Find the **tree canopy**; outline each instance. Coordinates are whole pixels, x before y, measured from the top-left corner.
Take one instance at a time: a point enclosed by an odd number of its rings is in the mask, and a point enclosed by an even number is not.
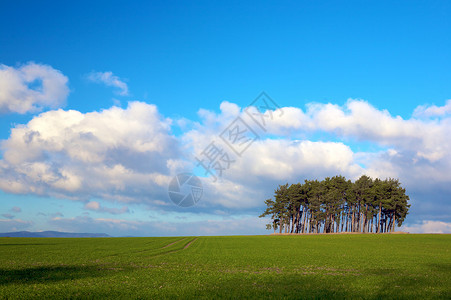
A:
[[[260,217],[271,217],[271,223],[267,224],[267,229],[287,233],[326,233],[347,232],[376,233],[393,232],[396,226],[401,226],[407,215],[410,204],[408,204],[409,198],[398,179],[374,179],[364,175],[354,182],[341,176],[328,177],[321,181],[315,180],[306,180],[301,183],[279,185],[274,192],[274,198],[265,200],[266,209]]]

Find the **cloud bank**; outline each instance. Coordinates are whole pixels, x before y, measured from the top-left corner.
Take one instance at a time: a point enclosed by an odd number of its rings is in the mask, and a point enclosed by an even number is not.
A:
[[[176,123],[160,114],[156,106],[141,102],[130,102],[126,109],[115,107],[97,112],[84,113],[60,110],[50,111],[35,117],[27,124],[13,127],[10,137],[1,144],[3,158],[0,162],[0,189],[8,193],[35,194],[83,201],[85,210],[116,215],[127,213],[129,205],[140,204],[148,209],[161,212],[178,210],[168,199],[167,186],[172,177],[179,172],[191,171],[197,163],[195,158],[214,140],[233,160],[217,182],[203,177],[204,195],[194,210],[214,216],[221,212],[231,215],[238,214],[257,215],[262,211],[263,200],[271,196],[275,187],[286,182],[290,183],[340,174],[354,180],[363,174],[381,178],[398,177],[411,195],[412,203],[411,215],[414,221],[441,222],[407,226],[410,231],[441,230],[447,231],[451,222],[451,206],[447,195],[451,195],[451,155],[451,117],[446,106],[434,107],[435,115],[440,111],[440,118],[418,115],[418,111],[427,111],[427,108],[417,108],[410,119],[393,116],[386,110],[379,110],[366,101],[350,99],[344,105],[312,103],[307,105],[305,110],[297,107],[282,107],[283,115],[274,110],[274,118],[267,123],[266,131],[259,129],[240,106],[229,102],[221,103],[219,112],[199,109],[199,121],[182,120],[186,131],[177,136],[171,132]],[[238,116],[255,129],[259,137],[241,156],[234,154],[219,138],[222,131]],[[156,226],[157,222],[80,217],[73,218],[54,218],[52,222],[65,230],[73,223],[83,227],[90,222],[125,232],[140,231],[147,226]],[[97,199],[128,204],[120,208],[109,208],[92,199]],[[178,223],[170,223],[162,232],[170,235],[170,228],[183,231]],[[230,225],[231,219],[216,222]]]
[[[149,203],[160,197],[170,178],[169,175],[178,168],[181,155],[179,143],[170,133],[170,119],[164,118],[159,114],[155,106],[139,102],[131,102],[126,109],[115,107],[106,110],[84,114],[73,110],[66,111],[62,110],[49,111],[33,118],[28,124],[17,126],[12,129],[10,138],[1,143],[3,158],[0,162],[0,189],[9,193],[33,194],[84,200],[95,197],[126,202],[144,202]]]

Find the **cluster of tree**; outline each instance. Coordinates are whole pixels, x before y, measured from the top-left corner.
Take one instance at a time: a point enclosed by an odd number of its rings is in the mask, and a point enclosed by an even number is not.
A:
[[[371,232],[378,233],[391,232],[395,230],[395,225],[401,226],[408,212],[410,205],[408,204],[409,198],[398,179],[374,180],[368,176],[364,175],[354,182],[341,176],[328,177],[321,181],[315,180],[306,180],[302,183],[280,185],[275,191],[274,198],[265,200],[267,207],[261,217],[271,216],[272,223],[267,224],[267,229],[287,233],[312,233],[359,232],[366,233]]]

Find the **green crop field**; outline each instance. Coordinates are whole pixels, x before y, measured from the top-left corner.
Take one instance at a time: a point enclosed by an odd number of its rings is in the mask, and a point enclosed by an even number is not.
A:
[[[63,239],[41,238],[0,238],[0,298],[35,298],[203,298],[207,299],[224,298],[236,299],[241,298],[403,298],[451,298],[451,235],[366,235],[255,236],[205,237]]]

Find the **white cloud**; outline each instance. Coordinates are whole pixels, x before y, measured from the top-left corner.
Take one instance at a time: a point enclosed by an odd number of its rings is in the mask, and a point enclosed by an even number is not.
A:
[[[387,110],[379,110],[364,100],[354,100],[350,99],[344,107],[334,104],[309,104],[305,113],[299,108],[286,108],[287,112],[282,118],[276,119],[269,124],[270,132],[275,133],[288,132],[292,133],[321,131],[330,133],[340,138],[351,139],[376,143],[382,146],[393,147],[403,150],[414,151],[418,159],[424,158],[431,161],[436,161],[447,156],[451,149],[451,143],[445,142],[451,134],[451,119],[434,120],[404,119],[399,116],[393,117]]]
[[[445,116],[440,119],[419,119],[415,118],[405,119],[398,116],[392,116],[387,110],[379,110],[364,100],[350,100],[344,105],[309,103],[305,112],[299,108],[293,107],[283,108],[285,114],[280,118],[276,118],[268,123],[268,133],[291,139],[298,138],[306,139],[318,133],[322,134],[326,133],[326,140],[331,137],[341,143],[349,145],[359,145],[359,143],[369,143],[380,148],[374,152],[359,152],[353,154],[352,161],[364,167],[361,171],[373,176],[386,177],[391,176],[399,178],[411,187],[421,187],[425,188],[429,186],[446,185],[451,181],[451,175],[449,171],[451,167],[451,138],[451,116]],[[221,120],[221,116],[215,116],[216,120]],[[296,168],[303,167],[296,163]],[[208,115],[205,111],[202,115]]]
[[[330,104],[308,104],[306,112],[297,107],[284,107],[282,117],[278,112],[274,112],[272,121],[268,120],[266,134],[279,136],[271,139],[254,124],[240,108],[233,103],[223,102],[218,113],[202,109],[198,111],[202,122],[191,124],[192,129],[183,136],[184,142],[189,145],[196,156],[200,156],[203,150],[213,141],[234,160],[229,169],[225,170],[221,181],[216,183],[207,180],[203,200],[199,205],[207,205],[204,202],[235,209],[248,209],[259,206],[278,184],[301,181],[306,178],[322,178],[339,174],[354,179],[363,174],[381,178],[398,177],[409,192],[423,190],[429,192],[430,197],[418,199],[421,202],[436,201],[438,193],[450,192],[451,146],[451,119],[444,118],[439,121],[435,120],[403,119],[399,116],[393,117],[387,110],[379,110],[367,102],[360,100],[349,100],[345,106]],[[260,139],[251,145],[240,158],[236,155],[220,140],[219,135],[238,115],[258,132]],[[364,142],[376,145],[376,151],[354,152],[350,146]],[[325,141],[310,141],[309,137],[314,136],[317,132],[327,133]],[[328,137],[333,137],[336,142],[328,141]]]
[[[100,208],[100,203],[95,201],[91,201],[87,203],[86,203],[84,207],[84,209],[92,210],[96,211],[94,210],[99,210]]]
[[[387,111],[377,109],[365,101],[350,100],[343,106],[328,104],[309,104],[306,112],[296,107],[283,108],[284,113],[267,124],[267,133],[260,129],[235,103],[222,102],[219,113],[199,109],[199,123],[183,119],[183,128],[188,128],[182,136],[176,138],[170,134],[172,122],[159,115],[155,106],[139,102],[132,102],[127,109],[114,107],[103,111],[84,114],[76,111],[51,111],[36,117],[27,124],[14,128],[9,139],[2,143],[4,154],[0,164],[0,188],[11,193],[30,193],[83,200],[87,210],[113,214],[127,212],[129,205],[118,208],[107,208],[92,199],[110,200],[119,203],[135,202],[170,211],[179,209],[170,203],[166,189],[171,177],[181,171],[190,171],[202,151],[213,141],[231,155],[233,162],[217,183],[204,177],[204,196],[193,210],[207,213],[220,210],[228,210],[231,216],[240,213],[259,215],[264,200],[271,196],[277,184],[290,183],[340,174],[352,180],[363,174],[381,178],[398,177],[409,193],[424,192],[423,196],[415,196],[415,204],[411,210],[417,218],[421,215],[428,220],[438,204],[446,212],[450,209],[443,195],[451,193],[451,158],[448,153],[451,149],[451,119],[446,117],[439,120],[394,117]],[[218,136],[237,116],[241,116],[261,137],[240,156],[234,154]],[[369,143],[376,146],[376,150],[355,150],[359,143]]]
[[[419,117],[439,117],[451,114],[451,99],[447,100],[446,104],[443,106],[430,105],[430,106],[426,105],[422,105],[417,107],[414,111],[413,115]]]
[[[195,155],[191,158],[194,162],[196,157],[202,160],[202,152],[212,142],[229,155],[229,159],[233,161],[228,169],[228,164],[223,161],[222,165],[225,169],[219,182],[213,182],[211,178],[204,180],[204,196],[198,206],[217,206],[235,209],[250,209],[261,206],[264,199],[271,196],[273,190],[278,184],[301,181],[308,178],[320,178],[341,174],[354,178],[363,173],[363,169],[356,161],[356,156],[350,147],[340,142],[316,142],[307,140],[279,139],[269,138],[235,103],[223,102],[220,106],[221,112],[217,114],[211,111],[201,109],[198,114],[201,118],[201,123],[195,123],[192,130],[187,132],[183,137],[184,142],[189,145]],[[240,156],[236,155],[219,137],[220,133],[239,115],[260,137]],[[283,108],[284,112],[281,118],[279,113],[275,113],[273,123],[286,124],[298,124],[295,122],[281,120],[285,118],[295,118],[304,114],[297,109]],[[273,129],[271,122],[267,125],[271,134]],[[278,133],[286,131],[277,129]]]
[[[210,178],[203,181],[205,195],[202,200],[201,207],[206,201],[210,205],[217,205],[228,208],[239,209],[249,209],[261,206],[264,199],[270,197],[274,188],[279,184],[303,181],[303,179],[322,178],[339,174],[354,178],[363,173],[363,169],[354,160],[354,154],[349,147],[341,143],[325,142],[298,141],[276,140],[266,139],[255,143],[241,157],[233,156],[235,162],[231,164],[230,169],[224,170],[222,178],[216,183]]]
[[[16,68],[0,64],[0,113],[18,113],[22,114],[42,111],[45,108],[57,108],[63,105],[69,93],[68,84],[68,78],[59,71],[47,65],[32,63],[31,62]]]
[[[107,71],[109,72],[93,72],[87,75],[87,78],[92,81],[98,83],[102,83],[108,86],[117,88],[117,94],[121,95],[122,96],[127,96],[128,94],[128,85],[117,76],[112,73],[113,72]]]
[[[17,126],[12,129],[10,138],[2,142],[3,158],[0,162],[0,189],[12,193],[29,193],[76,199],[105,198],[125,202],[149,202],[166,198],[166,188],[171,176],[183,163],[177,163],[181,156],[178,142],[170,133],[171,120],[161,117],[155,106],[138,102],[131,102],[126,110],[114,106],[107,110],[83,114],[77,111],[56,110],[47,112],[33,118],[28,124]]]
[[[102,206],[99,202],[95,201],[90,201],[84,205],[84,209],[98,212],[102,212],[111,214],[116,215],[120,214],[129,213],[130,212],[128,207],[126,206],[124,206],[120,208],[111,208]]]
[[[402,228],[398,231],[404,231],[412,233],[451,233],[451,223],[447,222],[428,220],[424,220],[419,224],[417,224],[409,226],[402,226]]]

